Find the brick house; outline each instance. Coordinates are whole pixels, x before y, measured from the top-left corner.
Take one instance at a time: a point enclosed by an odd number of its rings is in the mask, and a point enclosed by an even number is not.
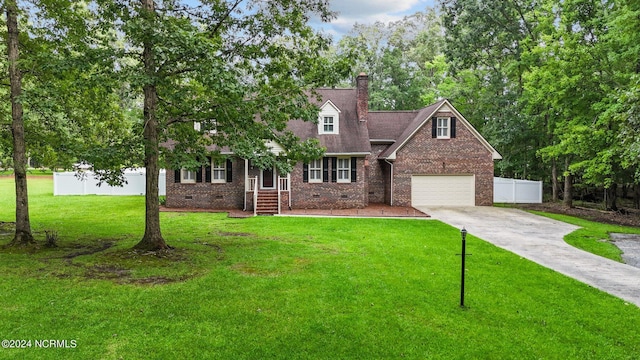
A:
[[[421,109],[413,111],[368,111],[368,76],[359,74],[356,89],[317,89],[322,99],[318,105],[320,110],[317,124],[298,120],[291,120],[288,126],[300,139],[317,138],[326,150],[324,157],[307,164],[297,164],[291,174],[281,175],[274,169],[258,169],[247,160],[235,157],[229,152],[221,152],[229,158],[196,171],[181,170],[167,171],[166,207],[178,207],[255,210],[257,214],[274,214],[284,207],[296,209],[329,209],[362,208],[371,203],[384,203],[394,206],[493,205],[493,162],[502,157],[446,99]],[[280,152],[284,151],[276,144],[271,144],[272,151]]]

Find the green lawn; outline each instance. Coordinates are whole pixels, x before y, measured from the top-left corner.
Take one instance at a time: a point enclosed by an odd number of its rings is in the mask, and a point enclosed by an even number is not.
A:
[[[51,177],[31,177],[30,186],[32,224],[38,240],[44,240],[44,230],[57,230],[60,248],[30,252],[12,249],[0,250],[0,338],[33,340],[31,349],[0,349],[1,359],[135,359],[146,358],[169,359],[205,358],[222,359],[373,359],[377,358],[448,359],[636,359],[640,351],[640,308],[469,236],[468,245],[465,309],[459,308],[460,231],[437,221],[411,220],[259,217],[233,220],[221,214],[162,213],[163,232],[168,243],[176,247],[172,253],[159,255],[135,253],[129,250],[143,235],[143,197],[53,197]],[[0,178],[0,222],[14,221],[12,178]],[[35,339],[75,340],[75,348],[35,348]],[[0,244],[9,243],[11,235],[0,235]]]

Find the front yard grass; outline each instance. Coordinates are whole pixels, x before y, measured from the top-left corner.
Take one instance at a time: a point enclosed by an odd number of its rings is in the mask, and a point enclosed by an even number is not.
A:
[[[30,179],[31,216],[36,238],[44,242],[44,230],[56,230],[59,237],[58,248],[30,251],[18,249],[0,249],[0,339],[31,339],[76,340],[75,348],[33,348],[0,350],[0,359],[88,359],[188,358],[371,359],[381,358],[442,359],[635,359],[640,352],[640,308],[587,286],[471,236],[467,237],[467,260],[465,309],[459,308],[460,262],[460,230],[433,220],[259,217],[233,220],[222,214],[196,213],[162,213],[162,226],[166,241],[177,249],[158,254],[132,252],[130,248],[142,237],[144,202],[143,197],[53,196],[50,178]],[[13,180],[0,177],[0,222],[13,222]],[[12,235],[0,228],[0,246],[9,242]]]

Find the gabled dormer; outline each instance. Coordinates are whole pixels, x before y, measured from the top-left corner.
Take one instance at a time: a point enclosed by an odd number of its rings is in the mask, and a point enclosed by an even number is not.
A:
[[[320,108],[320,111],[318,121],[318,135],[329,134],[339,134],[339,128],[340,114],[341,112],[335,104],[331,100],[327,100]]]

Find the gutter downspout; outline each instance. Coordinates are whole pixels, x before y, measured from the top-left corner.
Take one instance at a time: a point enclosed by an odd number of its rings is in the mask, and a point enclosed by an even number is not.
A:
[[[247,193],[249,189],[248,182],[248,159],[244,159],[245,165],[244,170],[245,168],[245,182],[244,201],[244,206],[243,211],[246,211],[247,209]]]
[[[385,162],[390,165],[390,206],[393,206],[393,167],[393,163],[388,161],[389,160],[385,159]]]

